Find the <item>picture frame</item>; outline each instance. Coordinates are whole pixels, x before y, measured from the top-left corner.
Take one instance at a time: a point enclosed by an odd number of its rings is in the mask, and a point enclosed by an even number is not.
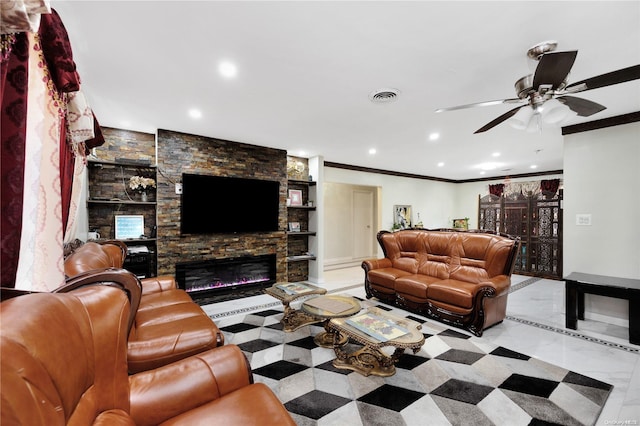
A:
[[[463,229],[468,230],[469,228],[469,221],[468,217],[463,219],[453,219],[453,228],[458,229]]]
[[[301,231],[301,227],[300,222],[289,222],[288,224],[288,228],[290,232],[299,232]]]
[[[295,190],[289,189],[291,190],[288,190],[289,199],[291,200],[290,202],[290,206],[301,206],[303,205],[302,196],[302,190]]]
[[[412,209],[411,205],[394,205],[394,214],[393,218],[394,222],[394,227],[397,229],[408,229],[412,227]]]

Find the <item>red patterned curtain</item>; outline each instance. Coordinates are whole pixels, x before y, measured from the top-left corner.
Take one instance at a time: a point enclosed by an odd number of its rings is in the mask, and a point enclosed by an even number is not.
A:
[[[14,287],[19,256],[22,220],[24,173],[25,139],[27,122],[26,117],[28,85],[28,41],[25,32],[12,35],[2,34],[2,55],[0,59],[1,72],[0,91],[1,116],[0,120],[1,132],[1,231],[1,285],[7,287]]]
[[[42,15],[39,33],[42,46],[42,52],[46,60],[51,77],[56,88],[60,93],[77,92],[80,88],[80,80],[73,57],[71,46],[66,30],[57,12],[52,9],[50,14]],[[75,159],[73,149],[67,142],[67,126],[62,122],[60,133],[60,172],[62,207],[62,219],[63,233],[65,232],[68,219]]]
[[[558,191],[560,182],[560,179],[552,179],[550,180],[541,180],[540,184],[540,188],[543,193],[546,194],[553,194],[553,195]]]
[[[492,184],[494,185],[489,185],[489,193],[492,195],[499,197],[503,195],[505,185],[503,184]]]
[[[33,33],[1,34],[0,80],[1,130],[1,185],[2,211],[0,235],[1,239],[2,286],[14,287],[21,252],[23,222],[26,136],[30,125],[27,121],[29,56],[30,48],[29,39]],[[55,106],[63,111],[68,98],[80,90],[80,79],[77,73],[67,32],[55,9],[50,13],[44,13],[36,19],[29,20],[29,24],[39,21],[39,26],[30,26],[20,31],[34,31],[38,27],[36,40],[41,46],[41,51],[50,80],[42,84],[49,84],[49,94],[54,93],[58,102]],[[73,130],[69,131],[68,123],[61,123],[59,138],[55,142],[59,149],[59,168],[62,214],[61,228],[65,233],[71,202],[74,173],[74,164],[78,155],[84,157],[91,147],[103,145],[104,140],[98,128],[92,129],[91,122],[99,126],[87,104],[84,123],[77,119]],[[9,10],[3,7],[2,14],[4,32]],[[68,137],[74,131],[75,138]],[[26,252],[27,256],[35,254]]]

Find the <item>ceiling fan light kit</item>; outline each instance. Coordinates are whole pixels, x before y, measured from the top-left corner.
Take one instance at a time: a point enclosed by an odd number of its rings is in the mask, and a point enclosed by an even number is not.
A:
[[[553,39],[536,44],[527,50],[527,57],[537,62],[534,73],[518,79],[514,86],[518,98],[489,101],[438,109],[436,112],[450,111],[475,107],[512,103],[523,104],[501,115],[473,133],[482,133],[509,119],[513,128],[541,131],[542,124],[557,125],[563,122],[570,116],[588,117],[606,109],[606,107],[586,99],[566,95],[640,79],[640,65],[631,66],[567,85],[568,76],[576,59],[578,51],[554,52],[558,43]]]

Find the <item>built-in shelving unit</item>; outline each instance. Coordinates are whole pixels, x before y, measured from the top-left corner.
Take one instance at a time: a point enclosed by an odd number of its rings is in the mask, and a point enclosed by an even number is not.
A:
[[[288,190],[299,190],[302,194],[302,205],[288,205],[287,209],[288,213],[288,223],[293,223],[299,226],[299,230],[293,230],[289,229],[286,233],[287,237],[287,247],[288,281],[302,281],[307,279],[309,274],[309,267],[308,262],[317,260],[315,254],[310,252],[310,248],[309,239],[317,236],[314,223],[310,217],[310,213],[316,211],[315,200],[315,193],[314,189],[316,185],[316,181],[296,179],[288,179]],[[309,202],[315,203],[309,206]]]
[[[150,190],[147,194],[147,200],[143,202],[141,194],[134,191],[128,187],[129,179],[133,176],[141,176],[153,178],[157,182],[156,166],[150,164],[125,161],[121,162],[107,160],[89,159],[88,164],[88,189],[87,206],[89,230],[100,234],[100,239],[116,239],[115,218],[119,215],[129,215],[142,216],[144,220],[144,237],[137,238],[121,239],[129,248],[129,253],[124,267],[141,277],[156,276],[156,258],[157,252],[156,241],[156,211],[155,190]]]

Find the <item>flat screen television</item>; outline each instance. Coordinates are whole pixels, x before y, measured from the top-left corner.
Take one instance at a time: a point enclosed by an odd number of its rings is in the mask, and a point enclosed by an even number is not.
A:
[[[272,232],[278,230],[280,184],[276,181],[182,173],[181,234],[243,233],[260,232]]]

